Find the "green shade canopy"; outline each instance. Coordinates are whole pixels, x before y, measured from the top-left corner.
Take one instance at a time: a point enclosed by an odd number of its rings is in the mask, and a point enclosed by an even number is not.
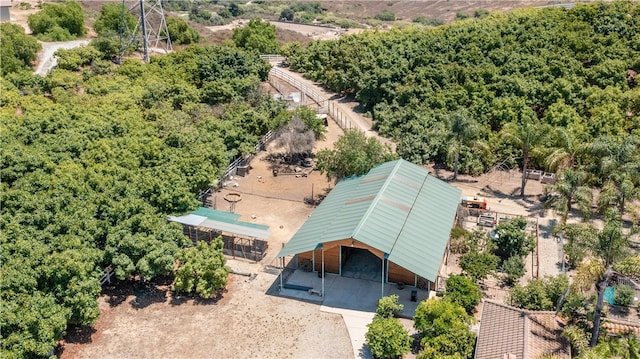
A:
[[[397,160],[379,165],[363,176],[346,178],[340,181],[280,252],[279,257],[288,256],[321,248],[323,243],[352,238],[384,252],[389,260],[422,277],[431,281],[435,281],[455,217],[461,192],[460,190],[430,175],[427,170],[404,160]]]

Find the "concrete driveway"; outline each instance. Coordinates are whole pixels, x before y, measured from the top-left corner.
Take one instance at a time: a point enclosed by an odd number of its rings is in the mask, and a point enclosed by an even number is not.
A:
[[[422,301],[435,294],[408,286],[403,289],[398,289],[396,284],[387,283],[383,286],[381,282],[343,277],[326,273],[324,286],[325,290],[325,296],[321,298],[322,280],[317,273],[296,270],[287,277],[284,283],[298,287],[301,289],[281,289],[278,295],[290,298],[320,304],[322,311],[341,314],[349,333],[355,358],[372,358],[371,354],[365,342],[365,334],[368,330],[367,326],[372,320],[375,314],[378,300],[383,296],[395,294],[399,295],[399,302],[405,306],[400,316],[407,317],[413,317],[418,304]],[[417,290],[417,297],[415,302],[411,301],[411,290]],[[300,290],[304,287],[313,289],[311,290]]]

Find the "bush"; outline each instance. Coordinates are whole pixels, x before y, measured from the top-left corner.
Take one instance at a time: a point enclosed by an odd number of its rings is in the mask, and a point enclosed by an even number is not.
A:
[[[178,291],[182,290],[188,293],[195,293],[204,298],[210,298],[219,290],[225,287],[227,283],[227,277],[230,270],[226,265],[226,258],[222,252],[223,244],[221,237],[217,237],[211,244],[201,241],[194,247],[183,249],[177,255],[179,266],[175,271],[175,278],[173,286],[173,291]]]
[[[374,357],[379,358],[396,358],[404,355],[411,349],[411,339],[405,329],[397,318],[387,318],[376,316],[371,324],[368,325],[368,330],[365,336],[368,344]]]
[[[535,238],[527,235],[525,231],[527,224],[526,218],[517,218],[504,223],[502,223],[497,226],[495,230],[495,235],[491,237],[492,240],[498,249],[496,252],[501,258],[506,259],[515,256],[524,256],[531,252],[535,247]]]
[[[499,258],[495,255],[487,251],[481,252],[475,251],[471,251],[460,258],[459,264],[465,274],[467,275],[475,281],[486,279],[488,275],[497,269],[499,261]]]
[[[392,12],[388,10],[383,10],[382,12],[374,16],[375,19],[383,21],[395,21],[396,19],[395,13]]]
[[[376,311],[376,315],[385,318],[391,318],[393,317],[403,310],[404,306],[398,303],[398,295],[393,295],[384,297],[379,300]]]
[[[445,357],[447,356],[463,358],[467,358],[471,357],[475,340],[475,336],[469,329],[469,325],[473,322],[473,318],[467,315],[464,308],[459,305],[452,302],[446,298],[442,299],[431,298],[419,304],[414,319],[414,326],[420,333],[423,337],[421,344],[425,349],[425,354],[420,356],[423,358],[433,358],[437,355]]]
[[[0,51],[1,64],[0,69],[0,74],[4,75],[22,70],[30,69],[32,62],[36,60],[37,54],[41,47],[35,38],[25,34],[24,28],[18,25],[3,22],[0,26]]]
[[[189,26],[187,22],[183,18],[170,17],[166,19],[167,25],[167,29],[172,43],[177,45],[184,44],[188,44],[197,43],[199,40],[199,33],[193,28]]]
[[[282,10],[282,11],[280,15],[280,20],[293,21],[295,14],[295,12],[290,8],[289,8]]]
[[[472,314],[475,310],[475,307],[479,304],[482,297],[482,293],[479,287],[467,277],[459,275],[451,275],[446,281],[446,287],[445,298],[449,299],[451,302],[459,304],[465,309],[468,314]]]
[[[508,259],[504,261],[501,267],[501,271],[506,275],[503,278],[504,283],[509,286],[513,286],[525,273],[525,266],[524,262],[522,258],[518,256],[513,256]]]
[[[615,291],[614,298],[616,305],[627,307],[631,306],[633,303],[635,292],[631,286],[627,285],[617,285]]]
[[[479,8],[474,11],[474,17],[477,18],[481,19],[484,18],[489,15],[489,11],[485,9]]]
[[[461,20],[468,19],[469,17],[469,15],[465,13],[458,11],[460,12],[456,12],[455,20]]]
[[[33,14],[28,17],[28,24],[34,35],[44,41],[61,41],[75,38],[86,34],[86,29],[84,26],[84,15],[81,7],[76,1],[69,1],[61,4],[54,4],[44,3],[40,12]]]
[[[413,23],[418,23],[427,26],[439,26],[445,24],[444,20],[437,18],[428,18],[423,16],[419,16],[419,17],[413,19]]]

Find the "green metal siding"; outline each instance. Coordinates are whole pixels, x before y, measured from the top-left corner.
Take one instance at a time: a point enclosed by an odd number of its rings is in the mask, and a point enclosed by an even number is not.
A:
[[[282,257],[312,250],[325,243],[348,238],[353,238],[386,253],[391,261],[431,281],[435,281],[454,219],[461,191],[429,175],[427,170],[403,160],[399,160],[385,163],[374,168],[365,176],[349,178],[340,181],[277,256]]]

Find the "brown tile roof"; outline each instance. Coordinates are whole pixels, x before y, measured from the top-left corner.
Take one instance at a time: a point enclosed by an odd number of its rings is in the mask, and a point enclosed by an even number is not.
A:
[[[568,342],[561,337],[562,325],[555,317],[555,312],[543,312],[527,311],[491,301],[484,301],[475,356],[476,359],[500,359],[504,357],[515,357],[515,359],[536,359],[545,354],[554,354],[561,358],[570,358],[570,351]]]
[[[601,328],[605,329],[608,334],[615,335],[633,335],[640,338],[640,320],[636,322],[624,321],[607,318],[602,321]]]

